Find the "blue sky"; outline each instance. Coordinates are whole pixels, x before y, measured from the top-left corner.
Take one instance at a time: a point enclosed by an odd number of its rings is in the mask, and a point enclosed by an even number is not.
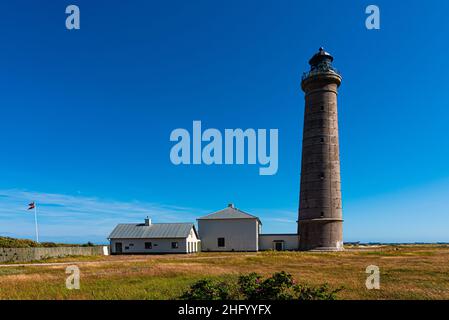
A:
[[[30,200],[38,200],[42,240],[86,242],[103,242],[115,223],[140,221],[149,214],[155,222],[192,221],[200,215],[220,209],[230,202],[262,218],[265,232],[295,232],[298,201],[301,146],[304,103],[300,85],[301,74],[308,69],[308,60],[322,45],[335,56],[335,65],[344,75],[339,97],[339,113],[345,241],[449,241],[449,89],[447,55],[449,51],[448,1],[375,1],[381,12],[381,30],[366,30],[365,25],[367,1],[194,1],[73,1],[48,1],[1,2],[0,99],[0,235],[34,237],[34,219],[25,207]],[[204,128],[279,128],[279,170],[275,176],[258,176],[258,166],[174,166],[170,161],[170,132],[177,128],[191,129],[193,120],[201,120]],[[65,6],[76,3],[81,9],[81,30],[65,30]]]

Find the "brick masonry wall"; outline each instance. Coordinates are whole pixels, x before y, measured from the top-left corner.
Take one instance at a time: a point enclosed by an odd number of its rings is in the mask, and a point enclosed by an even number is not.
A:
[[[27,262],[49,258],[58,257],[71,256],[69,255],[80,256],[105,255],[104,246],[96,246],[94,247],[64,247],[42,248],[0,248],[0,262]]]
[[[341,80],[331,74],[322,76],[303,82],[303,89],[306,93],[305,100],[305,106],[303,140],[300,195],[299,221],[300,249],[305,250],[317,249],[326,250],[339,250],[342,246],[342,211],[338,128],[337,99],[337,90]]]

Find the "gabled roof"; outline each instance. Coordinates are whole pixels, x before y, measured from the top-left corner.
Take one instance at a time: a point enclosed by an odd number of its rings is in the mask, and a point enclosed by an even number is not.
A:
[[[198,237],[196,230],[193,223],[156,223],[148,226],[144,224],[120,224],[116,226],[107,239],[133,239],[156,238],[187,238],[192,228],[193,228],[195,233]]]
[[[201,217],[196,220],[212,220],[233,219],[256,219],[258,220],[260,224],[262,224],[259,218],[258,217],[247,213],[237,208],[235,208],[231,203],[227,208],[223,209],[202,217]]]

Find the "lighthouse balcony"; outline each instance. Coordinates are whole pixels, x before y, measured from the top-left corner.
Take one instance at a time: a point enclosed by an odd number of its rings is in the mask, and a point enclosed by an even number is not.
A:
[[[310,78],[314,78],[325,75],[335,75],[341,78],[341,74],[337,69],[332,66],[328,65],[325,66],[313,68],[309,71],[308,72],[304,72],[302,76],[302,81],[306,80]]]

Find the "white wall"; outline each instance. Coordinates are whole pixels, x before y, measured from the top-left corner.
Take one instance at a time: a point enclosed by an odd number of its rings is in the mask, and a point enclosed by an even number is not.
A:
[[[208,219],[204,220],[198,220],[198,230],[201,241],[201,251],[258,251],[258,234],[259,224],[257,219]],[[218,247],[218,238],[225,238],[225,247]]]
[[[299,246],[299,236],[296,234],[269,234],[263,235],[265,234],[260,234],[259,237],[259,250],[272,250],[274,249],[273,244],[274,241],[284,241],[284,250],[298,250]]]
[[[198,241],[187,241],[187,239],[179,238],[174,238],[172,239],[114,239],[110,241],[111,247],[111,253],[115,254],[115,243],[119,242],[122,243],[122,254],[153,253],[188,253],[197,252],[199,247]],[[145,242],[152,242],[152,249],[145,249]],[[173,250],[172,246],[172,242],[178,242],[178,248]]]
[[[200,241],[197,236],[195,232],[192,228],[187,238],[187,253],[193,253],[198,252],[201,250]]]
[[[187,238],[168,238],[164,239],[158,238],[136,239],[114,239],[110,240],[110,249],[112,254],[116,253],[115,249],[115,245],[117,242],[122,243],[122,254],[155,253],[192,253],[200,251],[200,242],[196,235],[194,229],[192,228]],[[145,242],[152,242],[152,249],[145,249]],[[178,248],[174,249],[172,247],[172,242],[178,242]]]

